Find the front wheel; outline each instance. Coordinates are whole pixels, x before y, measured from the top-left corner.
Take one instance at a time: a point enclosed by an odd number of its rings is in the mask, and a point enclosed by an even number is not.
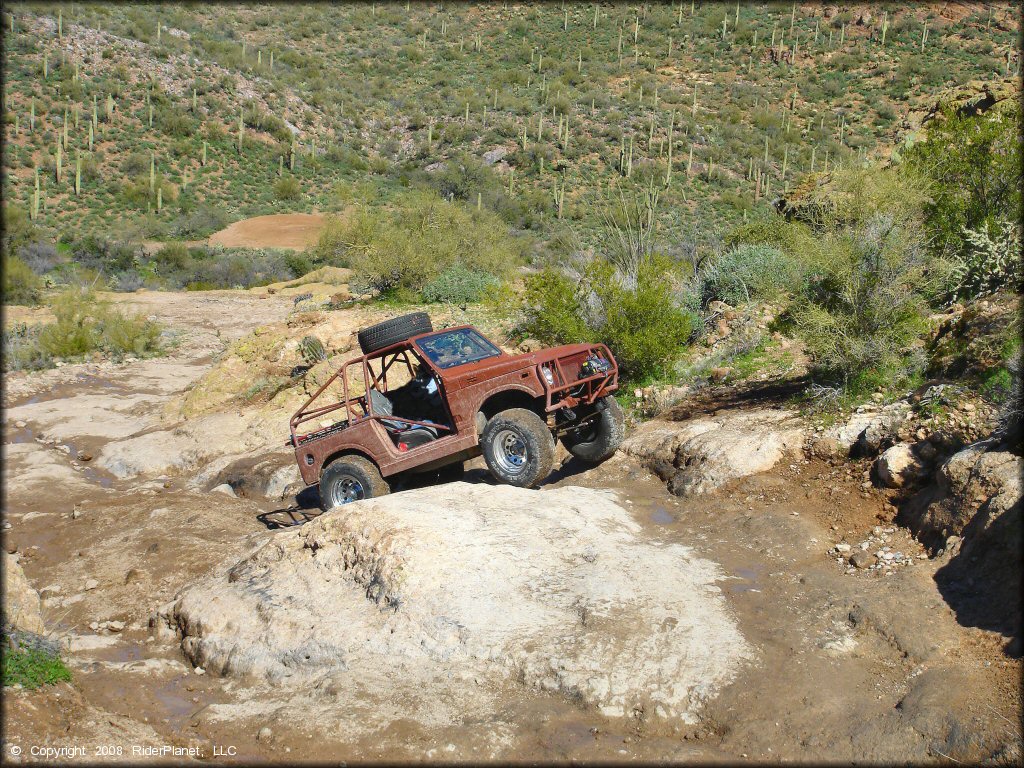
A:
[[[390,486],[373,463],[361,456],[343,456],[330,463],[321,476],[319,487],[322,508],[326,510],[357,501],[387,495],[390,491]]]
[[[553,468],[555,455],[554,441],[544,421],[533,411],[520,408],[513,408],[498,413],[488,421],[481,435],[480,442],[485,461],[492,475],[501,482],[518,487],[533,487],[548,476]]]
[[[562,436],[562,443],[573,457],[589,463],[599,463],[611,457],[623,442],[625,431],[625,418],[621,407],[613,396],[609,395],[602,398],[595,403],[597,414],[582,430]]]

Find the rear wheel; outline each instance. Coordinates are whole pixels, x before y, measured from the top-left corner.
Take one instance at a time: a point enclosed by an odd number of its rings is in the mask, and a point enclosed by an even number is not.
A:
[[[488,421],[481,435],[480,442],[484,457],[491,474],[500,482],[519,487],[533,487],[549,475],[554,465],[554,441],[544,421],[535,412],[521,408],[513,408],[498,413]]]
[[[562,436],[562,443],[575,458],[591,463],[599,463],[611,457],[623,442],[625,430],[625,420],[623,411],[613,396],[608,395],[594,403],[598,414],[582,430]]]
[[[372,462],[360,456],[343,456],[331,462],[322,474],[319,486],[322,507],[326,510],[352,502],[386,495],[391,492],[389,485]]]

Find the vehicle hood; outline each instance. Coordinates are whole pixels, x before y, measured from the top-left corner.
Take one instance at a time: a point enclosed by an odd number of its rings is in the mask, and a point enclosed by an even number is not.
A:
[[[563,358],[587,353],[593,345],[589,344],[571,344],[541,349],[537,351],[515,355],[503,354],[492,358],[443,370],[440,374],[444,380],[452,381],[471,376],[480,379],[499,376],[511,371],[532,367],[559,358]]]

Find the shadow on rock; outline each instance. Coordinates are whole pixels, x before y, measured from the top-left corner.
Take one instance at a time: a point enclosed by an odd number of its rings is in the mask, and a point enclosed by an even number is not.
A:
[[[1021,525],[1024,502],[1020,502],[998,515],[983,507],[964,529],[962,539],[953,546],[950,561],[936,572],[935,579],[941,594],[954,611],[960,624],[1000,633],[1008,640],[1004,648],[1006,654],[1019,659],[1024,649],[1022,634],[1022,565],[1021,546],[1023,541]]]

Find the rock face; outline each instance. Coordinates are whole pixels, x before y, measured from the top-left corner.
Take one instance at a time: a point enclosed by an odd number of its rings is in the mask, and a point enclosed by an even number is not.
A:
[[[822,456],[833,453],[843,456],[874,456],[892,446],[899,439],[899,431],[910,415],[911,407],[907,402],[900,401],[879,409],[873,406],[864,406],[851,416],[847,423],[834,426],[814,438],[811,447],[812,452]]]
[[[786,455],[799,456],[804,432],[797,415],[789,411],[764,409],[723,413],[717,416],[693,419],[681,422],[652,421],[642,425],[621,447],[624,452],[637,458],[668,483],[669,490],[679,496],[707,493],[734,479],[767,471]]]
[[[16,629],[37,634],[44,634],[45,629],[41,614],[41,602],[38,594],[30,585],[17,558],[5,552],[3,552],[3,622],[8,623]]]
[[[1015,653],[1020,653],[1021,613],[1020,575],[1022,564],[1024,493],[1022,478],[1024,459],[1006,451],[987,451],[984,444],[975,444],[955,454],[938,468],[935,484],[916,495],[903,513],[907,523],[919,538],[935,547],[943,546],[951,561],[936,573],[936,582],[957,613],[961,623],[998,629],[1018,639]]]
[[[692,720],[694,709],[730,678],[740,662],[752,656],[714,583],[721,576],[715,563],[697,558],[688,548],[645,540],[638,525],[608,492],[569,487],[541,491],[462,483],[399,493],[330,511],[298,530],[268,535],[266,542],[238,564],[183,593],[160,615],[183,634],[182,648],[192,663],[211,672],[305,690],[327,691],[376,674],[381,669],[402,670],[383,679],[385,685],[419,685],[428,696],[451,697],[466,679],[501,686],[513,681],[566,695],[611,716],[644,715]]]

